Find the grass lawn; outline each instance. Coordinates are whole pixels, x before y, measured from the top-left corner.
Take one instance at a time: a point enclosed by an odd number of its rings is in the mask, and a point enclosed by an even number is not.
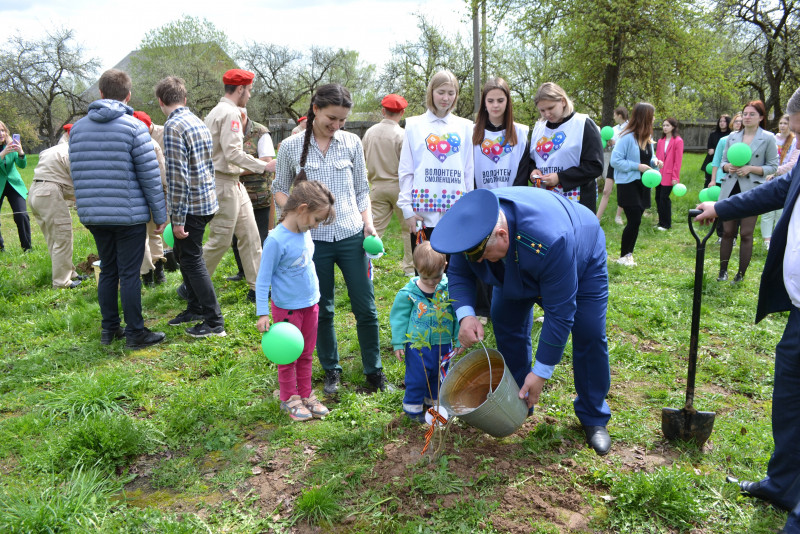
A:
[[[100,344],[100,316],[93,278],[74,290],[51,289],[49,257],[38,226],[32,220],[34,252],[22,255],[7,202],[0,212],[6,251],[0,258],[0,532],[213,533],[310,532],[395,533],[442,532],[772,533],[782,526],[787,514],[745,497],[724,480],[729,473],[750,480],[762,478],[772,449],[770,418],[775,346],[787,320],[780,314],[753,325],[759,280],[766,255],[757,229],[752,263],[743,284],[717,283],[718,247],[711,238],[706,256],[695,407],[717,413],[714,431],[705,447],[665,442],[660,428],[661,407],[683,407],[696,248],[687,228],[686,210],[694,206],[702,183],[699,155],[685,155],[682,178],[690,193],[673,201],[673,229],[658,233],[653,207],[644,217],[632,268],[609,262],[608,338],[613,378],[610,392],[612,451],[603,459],[586,447],[574,412],[570,349],[546,386],[535,415],[510,437],[496,440],[458,421],[451,425],[442,456],[422,455],[425,429],[402,417],[402,391],[366,394],[358,343],[344,283],[337,274],[337,331],[344,370],[342,394],[327,403],[332,412],[324,421],[293,423],[278,409],[276,368],[261,354],[254,307],[246,299],[246,285],[224,280],[236,270],[232,254],[227,254],[213,278],[226,320],[227,338],[195,340],[166,322],[184,308],[176,294],[180,273],[169,273],[167,284],[142,290],[146,326],[167,332],[167,343],[137,352]],[[407,280],[399,267],[402,250],[395,220],[384,239],[388,254],[374,263],[384,368],[392,384],[401,384],[405,368],[391,354],[389,312],[395,293]],[[614,197],[602,223],[611,260],[618,258],[622,227],[613,223]],[[74,214],[76,264],[95,252],[93,240]],[[23,177],[29,185],[37,158],[31,156]],[[315,388],[321,393],[322,371],[314,361]],[[739,256],[735,248],[730,271],[735,274]],[[495,346],[490,328],[486,346]]]

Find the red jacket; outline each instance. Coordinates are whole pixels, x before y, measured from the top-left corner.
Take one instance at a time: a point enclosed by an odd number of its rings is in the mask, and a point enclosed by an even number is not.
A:
[[[664,146],[666,142],[664,138],[658,140],[656,150],[656,157],[665,163],[660,171],[662,176],[661,186],[671,186],[680,182],[680,173],[682,162],[684,143],[681,137],[677,136],[672,138],[669,143],[665,154]]]

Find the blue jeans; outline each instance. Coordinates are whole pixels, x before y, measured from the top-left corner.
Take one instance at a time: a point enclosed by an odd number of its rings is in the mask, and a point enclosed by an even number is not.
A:
[[[452,348],[451,344],[439,345],[433,345],[429,348],[412,348],[408,342],[405,348],[405,383],[406,387],[403,402],[404,411],[412,415],[417,415],[423,413],[423,404],[433,405],[438,400],[439,384],[439,358],[448,354]]]
[[[212,282],[203,258],[203,235],[206,227],[214,215],[200,216],[187,214],[184,226],[185,231],[190,235],[183,239],[175,239],[174,246],[174,251],[179,263],[182,276],[187,289],[188,299],[187,311],[203,316],[206,323],[212,327],[223,326],[224,322]]]
[[[144,330],[144,323],[142,315],[140,266],[143,260],[146,241],[146,223],[128,226],[120,225],[87,225],[95,240],[101,263],[101,270],[98,286],[98,297],[102,318],[102,330],[116,330],[120,325],[118,301],[118,285],[126,327],[126,335],[138,335]]]

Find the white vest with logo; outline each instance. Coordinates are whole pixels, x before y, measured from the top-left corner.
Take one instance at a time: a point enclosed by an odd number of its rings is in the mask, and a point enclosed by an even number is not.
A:
[[[538,169],[544,174],[557,173],[566,169],[579,166],[582,152],[582,145],[586,119],[589,117],[585,114],[575,113],[571,119],[554,129],[548,128],[544,120],[538,121],[534,126],[531,141],[530,155],[535,162]],[[547,188],[575,201],[580,201],[580,188],[565,192],[560,184],[553,188]]]
[[[512,186],[523,157],[527,157],[526,148],[529,127],[514,123],[517,137],[517,145],[511,146],[505,144],[505,130],[494,132],[485,129],[483,140],[480,145],[474,145],[474,163],[476,188],[489,189]]]

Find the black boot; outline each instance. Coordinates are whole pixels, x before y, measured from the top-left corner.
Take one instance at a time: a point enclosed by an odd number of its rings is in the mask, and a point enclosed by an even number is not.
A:
[[[155,269],[153,273],[153,277],[155,285],[159,285],[165,282],[166,278],[164,268],[166,261],[165,259],[159,259],[155,265]]]
[[[142,281],[144,285],[151,287],[155,285],[154,278],[154,270],[151,269],[151,270],[146,273],[141,275]]]
[[[370,389],[378,390],[383,391],[394,391],[395,388],[387,383],[386,378],[382,370],[380,369],[374,373],[365,375],[367,384]]]
[[[165,265],[165,269],[170,272],[174,272],[179,270],[179,264],[172,249],[169,249],[164,251],[165,256],[164,257],[166,263]]]

